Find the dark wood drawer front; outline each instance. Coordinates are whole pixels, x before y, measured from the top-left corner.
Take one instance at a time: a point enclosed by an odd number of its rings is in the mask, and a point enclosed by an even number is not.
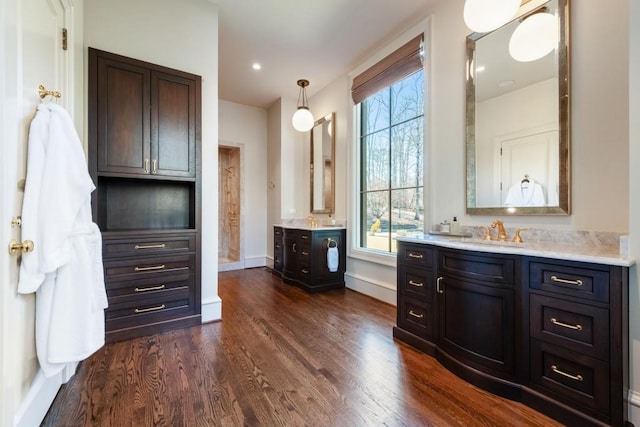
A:
[[[298,268],[299,279],[307,282],[310,281],[311,277],[311,267],[308,265],[300,265]]]
[[[530,332],[532,337],[550,343],[562,346],[602,360],[609,360],[609,313],[606,309],[565,301],[536,294],[532,294],[530,298],[531,314]]]
[[[489,256],[481,255],[476,255],[476,253],[445,250],[441,250],[439,260],[439,274],[443,274],[482,281],[486,284],[490,283],[506,285],[514,285],[515,281],[515,258],[504,257],[493,255]]]
[[[193,272],[193,268],[195,261],[193,255],[180,255],[172,256],[118,260],[104,261],[105,275],[105,280],[108,282],[128,280],[135,280],[141,278],[152,277],[157,278],[169,274]]]
[[[194,274],[185,273],[166,277],[150,278],[133,281],[112,282],[107,284],[107,293],[109,300],[109,309],[118,304],[131,301],[145,301],[151,298],[158,298],[178,291],[190,290],[194,281]]]
[[[296,247],[297,255],[297,260],[299,264],[306,266],[309,270],[311,263],[311,250],[309,245],[306,241],[302,241],[305,243],[301,243]]]
[[[281,227],[274,227],[274,240],[276,241],[282,238],[283,233]]]
[[[123,304],[114,309],[106,311],[106,324],[108,330],[114,330],[118,329],[138,326],[177,318],[178,317],[193,314],[193,303],[191,298],[183,294],[182,298],[166,301],[151,301],[141,302],[137,304]]]
[[[584,268],[578,264],[570,265],[561,265],[539,262],[531,262],[529,270],[529,283],[531,288],[538,289],[565,295],[603,302],[609,302],[609,273],[608,269],[598,270],[592,264],[588,264],[589,268]]]
[[[312,243],[310,243],[312,239],[312,232],[307,230],[298,230],[299,243],[309,245]]]
[[[432,337],[434,329],[432,322],[433,322],[434,315],[431,308],[431,305],[417,301],[401,298],[399,302],[397,323],[400,327],[421,337],[428,339]]]
[[[434,289],[432,281],[432,275],[429,270],[426,270],[404,266],[398,266],[398,281],[399,291],[409,297],[414,297],[429,303],[433,303],[433,297]]]
[[[181,237],[149,238],[137,238],[122,240],[104,240],[103,245],[103,256],[105,259],[118,257],[141,256],[146,256],[167,253],[186,253],[195,251],[195,236],[179,236]]]
[[[606,415],[610,413],[609,400],[610,385],[609,380],[609,365],[605,362],[532,339],[531,346],[531,358],[532,364],[531,368],[532,382],[536,385],[571,403],[578,403],[588,410],[594,410],[599,413]]]
[[[399,249],[397,257],[398,263],[406,264],[420,267],[429,268],[433,266],[433,249],[423,245],[417,245],[403,244]]]

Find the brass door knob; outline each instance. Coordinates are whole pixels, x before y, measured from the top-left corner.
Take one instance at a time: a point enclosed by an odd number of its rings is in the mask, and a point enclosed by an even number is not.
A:
[[[11,240],[9,246],[9,253],[13,256],[17,255],[19,251],[26,253],[31,253],[34,249],[34,245],[33,241],[29,240],[25,240],[25,241],[21,243],[15,240]]]

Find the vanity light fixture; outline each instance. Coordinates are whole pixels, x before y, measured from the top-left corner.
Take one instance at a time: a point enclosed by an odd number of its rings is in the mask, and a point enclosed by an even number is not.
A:
[[[305,88],[309,85],[309,80],[302,79],[297,81],[297,84],[300,88],[298,99],[297,109],[292,118],[293,127],[298,131],[302,132],[306,132],[312,129],[314,124],[314,118],[308,107],[308,101]]]
[[[464,20],[466,25],[474,32],[483,33],[492,31],[502,26],[510,21],[516,14],[521,4],[521,0],[466,0],[464,8]]]
[[[512,58],[520,62],[530,62],[542,58],[554,50],[558,44],[559,38],[559,21],[557,17],[543,8],[524,18],[520,24],[512,34],[509,44],[509,52]]]

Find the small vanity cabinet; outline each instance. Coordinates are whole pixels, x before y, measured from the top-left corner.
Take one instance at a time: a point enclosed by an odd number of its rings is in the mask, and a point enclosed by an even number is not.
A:
[[[516,254],[505,251],[495,252],[456,248],[420,242],[398,241],[397,324],[393,331],[395,337],[435,357],[445,366],[464,379],[491,392],[522,402],[568,425],[625,425],[628,415],[624,398],[628,392],[628,266],[613,265]]]
[[[344,287],[344,276],[346,260],[346,230],[342,228],[319,228],[311,229],[274,226],[274,264],[273,273],[281,277],[285,283],[296,285],[310,292],[315,292]],[[338,265],[336,271],[330,271],[328,263],[328,252],[330,247],[338,251]]]

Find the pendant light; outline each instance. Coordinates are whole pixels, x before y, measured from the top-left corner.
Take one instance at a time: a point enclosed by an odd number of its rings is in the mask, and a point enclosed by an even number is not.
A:
[[[297,85],[300,86],[300,90],[298,100],[298,107],[292,118],[292,122],[293,126],[297,131],[304,132],[311,130],[314,124],[314,118],[308,107],[308,102],[305,89],[309,84],[309,80],[302,79],[297,81]]]
[[[497,29],[510,21],[516,14],[521,4],[521,0],[466,0],[464,8],[464,20],[466,25],[474,32],[485,33]]]
[[[543,10],[539,13],[536,13],[525,18],[523,22],[518,26],[512,35],[509,44],[509,52],[512,58],[520,62],[530,62],[542,58],[551,52],[557,47],[559,39],[559,22],[556,16]]]

